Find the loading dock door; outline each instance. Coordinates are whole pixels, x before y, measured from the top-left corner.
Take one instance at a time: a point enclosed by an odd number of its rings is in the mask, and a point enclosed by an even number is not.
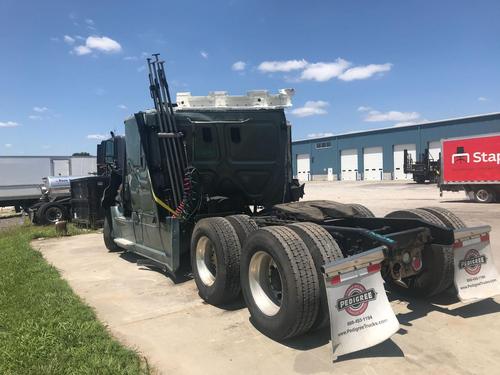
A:
[[[416,161],[416,144],[401,144],[399,145],[394,145],[394,167],[393,176],[395,180],[412,180],[413,177],[411,173],[406,175],[404,172],[404,150],[406,149],[411,157],[413,161]]]
[[[439,159],[441,151],[441,142],[439,141],[431,141],[433,142],[429,142],[429,152],[430,158],[431,156],[433,160],[436,161]]]
[[[298,154],[297,157],[297,178],[301,181],[309,181],[310,179],[310,158],[309,154]]]
[[[70,174],[70,167],[69,169],[70,161],[67,159],[56,159],[52,161],[53,163],[53,175],[56,176],[69,176]]]
[[[364,149],[364,180],[382,180],[383,168],[383,147],[370,147]]]
[[[341,151],[341,180],[350,181],[356,181],[357,177],[358,169],[358,162],[357,149],[349,149]]]

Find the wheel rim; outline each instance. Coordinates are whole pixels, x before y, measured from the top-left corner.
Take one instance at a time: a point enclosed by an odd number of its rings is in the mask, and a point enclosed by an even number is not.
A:
[[[46,217],[48,221],[53,222],[53,223],[61,219],[62,219],[63,215],[62,211],[60,208],[56,207],[51,207],[46,210],[45,217]]]
[[[267,252],[261,251],[257,251],[251,258],[249,266],[249,286],[254,301],[259,309],[267,316],[275,316],[280,310],[283,298],[282,278],[278,268],[273,258]]]
[[[489,198],[489,193],[485,189],[481,189],[477,191],[476,196],[479,201],[483,202],[488,200]]]
[[[198,274],[203,284],[209,287],[215,283],[217,270],[217,258],[214,245],[210,239],[206,236],[201,236],[198,241],[196,247],[196,263]]]

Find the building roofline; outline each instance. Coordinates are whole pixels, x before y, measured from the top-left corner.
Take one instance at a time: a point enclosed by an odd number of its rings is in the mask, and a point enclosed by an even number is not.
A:
[[[475,115],[453,118],[431,121],[424,122],[416,124],[407,125],[399,126],[395,126],[380,128],[363,130],[357,131],[347,132],[320,137],[307,138],[295,140],[292,141],[292,143],[305,143],[313,141],[324,140],[330,140],[336,138],[348,136],[354,136],[360,134],[365,134],[390,131],[395,131],[401,129],[407,130],[420,127],[424,127],[438,125],[442,123],[451,122],[461,122],[465,120],[469,120],[481,118],[493,118],[497,117],[500,118],[500,112],[493,112],[490,113]]]

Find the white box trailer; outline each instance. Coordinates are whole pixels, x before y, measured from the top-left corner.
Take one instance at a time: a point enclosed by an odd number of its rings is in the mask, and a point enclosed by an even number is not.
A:
[[[91,174],[96,174],[97,170],[96,160],[96,156],[0,156],[0,207],[15,206],[17,210],[21,207],[28,207],[39,199],[41,195],[40,187],[42,183],[42,178],[49,176],[83,176]]]

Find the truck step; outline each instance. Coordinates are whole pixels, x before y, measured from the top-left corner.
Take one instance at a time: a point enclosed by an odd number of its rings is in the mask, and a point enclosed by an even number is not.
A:
[[[123,238],[115,238],[114,241],[117,245],[125,249],[127,249],[133,246],[134,244],[135,243],[131,241]]]

